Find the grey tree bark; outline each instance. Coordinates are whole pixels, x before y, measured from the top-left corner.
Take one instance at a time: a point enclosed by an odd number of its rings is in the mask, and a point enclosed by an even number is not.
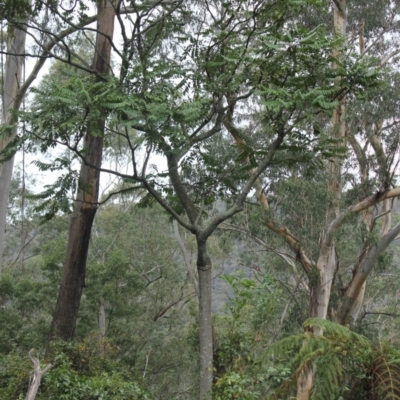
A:
[[[212,324],[211,306],[212,292],[211,281],[212,267],[212,263],[207,251],[207,242],[197,238],[197,247],[198,251],[197,262],[197,267],[199,279],[199,329],[200,351],[200,398],[201,400],[210,398],[213,376],[213,347]]]
[[[166,154],[168,161],[169,178],[179,200],[185,210],[189,222],[182,218],[165,202],[160,194],[146,180],[139,177],[147,189],[164,208],[185,228],[195,235],[197,243],[197,264],[199,299],[199,320],[200,364],[199,396],[200,400],[211,399],[211,393],[213,377],[213,346],[211,306],[212,294],[211,281],[212,263],[207,251],[207,241],[220,224],[243,209],[244,201],[260,175],[270,163],[284,138],[284,133],[278,133],[267,154],[252,171],[242,190],[230,208],[216,215],[205,224],[201,214],[197,209],[180,177],[178,165],[179,161],[188,150],[190,146],[180,151],[172,152],[169,144],[163,142],[163,149]],[[218,113],[214,126],[204,135],[208,136],[210,131],[217,132],[221,129],[224,111]]]
[[[192,283],[193,286],[196,293],[198,299],[200,295],[199,290],[199,284],[198,279],[192,269],[192,265],[191,264],[189,255],[181,236],[179,231],[179,227],[177,221],[173,219],[173,224],[174,234],[177,241],[182,254],[189,278]]]

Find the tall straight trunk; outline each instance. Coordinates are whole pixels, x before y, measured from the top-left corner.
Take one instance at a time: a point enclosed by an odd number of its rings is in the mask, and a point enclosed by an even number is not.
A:
[[[200,350],[200,400],[211,399],[211,394],[213,375],[213,343],[212,330],[211,307],[212,292],[211,283],[212,262],[207,252],[207,242],[197,239],[197,249],[198,251],[197,264],[199,284],[199,328]]]
[[[326,319],[333,281],[337,263],[336,260],[336,254],[335,241],[331,235],[326,232],[321,236],[320,247],[320,253],[316,265],[309,274],[310,280],[310,293],[309,316]],[[342,188],[341,179],[341,172],[342,164],[340,159],[336,157],[329,162],[328,171],[328,192],[331,198],[327,213],[327,228],[339,214]],[[341,98],[333,113],[332,120],[332,129],[331,138],[337,140],[338,146],[343,145],[342,141],[346,133],[345,112],[345,98]],[[314,372],[312,368],[308,367],[301,370],[297,384],[297,400],[308,400],[312,389]],[[346,0],[338,0],[333,3],[334,26],[335,34],[343,36],[346,34]],[[334,52],[333,56],[338,59],[342,56],[338,47]],[[315,329],[314,334],[319,336],[323,335],[322,329]],[[336,68],[336,64],[332,67]]]
[[[67,250],[58,297],[52,323],[47,349],[47,354],[49,354],[51,342],[55,337],[67,341],[72,341],[75,330],[81,298],[85,282],[86,263],[90,236],[93,222],[97,208],[99,185],[100,169],[102,160],[103,138],[105,127],[106,117],[104,113],[98,120],[88,125],[83,147],[85,159],[88,165],[82,163],[80,174],[80,186],[75,204],[75,209],[70,222]],[[94,57],[92,66],[99,74],[106,75],[110,73],[111,45],[114,29],[115,9],[112,3],[106,0],[98,1],[98,10],[97,33]]]
[[[11,136],[0,140],[0,151],[4,150],[8,143],[15,137],[16,131],[16,124],[15,115],[9,111],[18,107],[14,101],[21,84],[22,72],[24,61],[24,57],[10,54],[23,54],[25,51],[26,31],[15,28],[9,33],[7,44],[7,50],[8,54],[6,60],[2,93],[2,110],[1,121],[2,125],[14,125],[15,129]],[[2,266],[4,248],[6,219],[9,193],[14,160],[12,159],[0,164],[0,274]]]
[[[105,304],[104,299],[100,299],[98,303],[98,334],[99,354],[100,356],[104,356],[105,352],[105,347],[104,340],[106,333],[106,319]]]
[[[0,275],[2,271],[3,257],[5,241],[6,231],[5,233],[6,225],[6,221],[8,205],[8,199],[10,190],[12,173],[13,171],[14,157],[10,160],[5,162],[1,170],[0,177]]]

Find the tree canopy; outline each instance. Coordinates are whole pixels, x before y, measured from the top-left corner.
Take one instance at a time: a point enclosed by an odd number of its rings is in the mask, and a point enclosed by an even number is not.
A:
[[[394,245],[399,237],[397,169],[399,160],[398,108],[398,3],[382,1],[372,18],[371,5],[360,1],[335,0],[330,4],[321,0],[245,1],[103,1],[95,2],[6,2],[0,13],[8,43],[2,50],[2,123],[0,131],[0,266],[0,317],[5,326],[0,331],[0,393],[16,398],[27,392],[27,399],[76,398],[210,399],[313,398],[398,398],[397,384],[399,373],[396,322],[397,249]],[[25,155],[46,178],[42,189],[26,182]],[[27,371],[19,375],[14,368],[25,354],[25,364],[33,362],[35,379],[29,384]],[[48,58],[53,60],[46,76],[34,87],[30,87]],[[11,177],[15,154],[24,153],[22,172]],[[28,59],[37,58],[31,74],[21,74]],[[29,88],[24,109],[20,106]],[[48,366],[39,366],[43,356]]]

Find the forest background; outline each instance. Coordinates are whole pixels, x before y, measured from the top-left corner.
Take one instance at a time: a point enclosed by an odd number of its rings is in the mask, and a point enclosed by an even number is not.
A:
[[[400,399],[400,354],[398,345],[399,223],[398,205],[399,121],[399,5],[397,1],[368,2],[339,0],[219,1],[9,1],[0,4],[1,38],[2,123],[0,141],[0,398],[9,399],[299,399]],[[46,183],[38,192],[31,165],[43,172]],[[111,177],[107,186],[100,187],[101,176]],[[43,79],[35,81],[43,67],[48,69]],[[27,58],[33,67],[25,72]],[[13,164],[16,152],[21,162]]]

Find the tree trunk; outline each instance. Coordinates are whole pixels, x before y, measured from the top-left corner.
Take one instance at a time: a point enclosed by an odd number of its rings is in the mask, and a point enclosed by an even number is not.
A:
[[[2,91],[2,112],[1,121],[2,125],[8,124],[16,126],[15,116],[9,112],[16,108],[14,102],[16,95],[21,83],[22,71],[24,61],[24,57],[21,56],[7,55],[5,69],[3,86]],[[13,159],[2,163],[0,161],[0,274],[2,265],[3,257],[8,199],[13,168]],[[9,34],[9,38],[7,42],[7,53],[23,54],[25,51],[26,32],[16,28]],[[10,140],[14,139],[16,132],[16,128],[11,137],[0,139],[0,152],[6,147]]]
[[[51,341],[56,337],[66,341],[71,341],[75,330],[82,293],[85,282],[86,263],[92,224],[97,210],[100,170],[102,160],[103,140],[106,116],[104,114],[96,123],[88,125],[84,141],[83,154],[87,164],[82,163],[80,174],[80,186],[75,204],[75,210],[71,218],[66,257],[63,269],[63,273],[46,352],[49,354]],[[108,0],[102,0],[98,5],[97,37],[92,68],[102,75],[106,75],[110,72],[111,44],[114,29],[115,8]]]
[[[37,357],[33,357],[31,354],[33,350],[33,348],[29,353],[29,357],[30,357],[33,363],[34,367],[34,373],[29,385],[27,393],[25,400],[35,400],[38,390],[39,389],[42,377],[52,368],[52,364],[48,364],[44,369],[41,369],[39,360]]]
[[[106,316],[104,300],[100,298],[98,305],[99,306],[98,313],[98,334],[99,354],[100,356],[104,356],[105,352],[105,347],[104,340],[106,333]]]
[[[313,271],[311,274],[315,273],[315,279],[313,275],[310,278],[310,303],[309,316],[324,319],[326,319],[331,292],[332,285],[335,271],[336,271],[336,255],[334,246],[333,244],[327,248],[321,250],[321,253],[317,262],[316,271]],[[322,332],[318,331],[314,331],[314,335],[322,335]]]
[[[3,253],[4,253],[6,221],[8,206],[8,199],[10,190],[11,180],[13,169],[14,157],[10,160],[5,162],[1,170],[0,177],[0,275],[2,271]]]
[[[212,262],[207,253],[207,246],[206,241],[202,241],[197,238],[197,248],[198,250],[197,265],[199,280],[199,328],[200,350],[200,400],[211,399],[211,394],[213,375],[213,343],[212,330],[211,307],[212,292],[211,283]]]
[[[297,394],[296,399],[299,400],[307,400],[309,399],[312,386],[313,382],[313,372],[308,366],[301,371],[297,380]]]
[[[326,319],[334,276],[336,269],[336,252],[334,239],[326,233],[327,237],[323,234],[320,241],[320,254],[315,268],[309,273],[310,283],[310,295],[309,316]],[[336,156],[329,164],[328,173],[329,178],[328,187],[328,191],[331,197],[331,203],[328,208],[327,213],[327,228],[340,212],[340,203],[342,190],[341,177],[342,161]],[[345,113],[345,97],[339,99],[339,103],[333,112],[332,121],[333,127],[331,137],[338,141],[338,146],[343,145],[341,142],[344,137],[346,132]],[[305,367],[300,373],[297,384],[297,400],[308,400],[309,398],[313,383],[313,370],[309,367]],[[338,0],[333,3],[334,25],[335,35],[346,35],[346,0]],[[336,59],[340,59],[341,55],[341,50],[336,48],[333,55]],[[313,333],[317,336],[323,335],[322,329],[315,329]]]
[[[198,280],[192,268],[189,255],[181,236],[179,232],[179,229],[177,221],[174,218],[173,223],[174,234],[177,241],[183,257],[189,278],[193,286],[196,293],[197,298],[199,298],[199,295]]]
[[[374,245],[370,248],[358,267],[340,303],[337,314],[337,322],[344,325],[349,325],[349,319],[354,309],[356,308],[359,301],[359,296],[365,284],[367,278],[375,265],[378,258],[387,248],[400,233],[400,223],[398,223],[383,236],[378,243]]]

